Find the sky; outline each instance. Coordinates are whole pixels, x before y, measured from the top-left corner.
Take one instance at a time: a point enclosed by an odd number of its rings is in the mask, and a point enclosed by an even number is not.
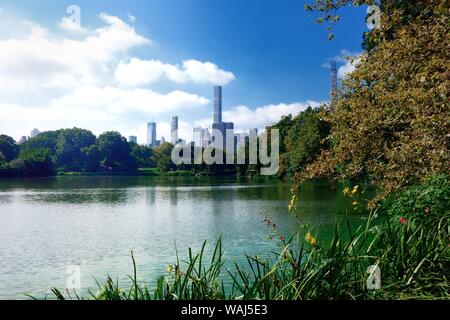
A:
[[[206,127],[211,124],[213,111],[213,85],[223,85],[223,120],[234,122],[238,132],[251,128],[262,128],[277,121],[285,114],[296,114],[309,106],[316,106],[329,100],[330,86],[329,60],[337,59],[340,78],[354,67],[343,58],[361,53],[362,34],[367,28],[364,20],[366,8],[348,8],[341,11],[341,21],[334,27],[335,38],[331,41],[327,38],[326,26],[314,24],[315,15],[304,11],[304,0],[216,0],[80,1],[0,0],[0,133],[9,135],[18,140],[36,127],[41,131],[76,127],[88,129],[98,135],[105,131],[116,130],[126,137],[136,135],[139,143],[145,143],[147,121],[157,122],[157,137],[170,138],[170,120],[173,115],[179,116],[179,136],[188,141],[192,140],[192,127],[199,125]],[[73,5],[78,6],[80,15],[68,8]]]

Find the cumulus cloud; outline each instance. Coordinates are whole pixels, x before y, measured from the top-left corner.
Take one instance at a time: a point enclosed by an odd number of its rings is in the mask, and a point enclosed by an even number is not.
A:
[[[263,129],[267,126],[274,124],[280,120],[282,116],[291,114],[295,116],[300,112],[305,110],[309,107],[315,108],[322,104],[322,102],[310,101],[309,100],[305,102],[298,102],[287,104],[285,103],[273,104],[257,107],[256,109],[252,109],[248,106],[240,105],[233,107],[229,110],[223,111],[223,121],[228,122],[234,122],[235,131],[240,132],[245,132],[249,129],[254,128]],[[195,126],[209,127],[211,123],[211,119],[203,119],[195,122]]]
[[[338,74],[337,74],[339,79],[343,79],[347,77],[347,75],[355,70],[356,66],[359,62],[361,57],[357,56],[356,57],[350,58],[347,60],[346,60],[344,65],[340,66],[338,70]]]
[[[27,91],[43,88],[73,88],[82,85],[92,85],[102,83],[107,79],[111,63],[117,60],[121,54],[134,47],[151,42],[147,39],[136,33],[135,29],[116,17],[101,13],[100,18],[105,24],[80,40],[76,40],[54,36],[46,29],[38,25],[31,23],[23,36],[0,41],[0,89]],[[63,25],[67,27],[69,22],[64,20]]]
[[[191,82],[195,83],[208,84],[225,85],[235,79],[234,73],[220,69],[216,64],[209,62],[203,62],[191,59],[183,61],[181,65],[175,65],[162,62],[158,60],[142,60],[137,58],[133,58],[127,63],[120,63],[115,72],[115,77],[122,85],[131,86],[135,86],[152,83],[158,81],[163,77],[177,83],[186,83]]]
[[[138,111],[144,113],[151,114],[169,112],[181,108],[186,108],[204,106],[208,104],[209,100],[203,97],[181,91],[173,91],[167,94],[161,94],[152,90],[136,88],[132,89],[125,89],[114,87],[106,87],[87,86],[77,88],[71,93],[65,96],[58,98],[52,100],[51,105],[60,108],[77,108],[75,107],[103,110],[115,114],[124,114],[128,112],[134,112]]]

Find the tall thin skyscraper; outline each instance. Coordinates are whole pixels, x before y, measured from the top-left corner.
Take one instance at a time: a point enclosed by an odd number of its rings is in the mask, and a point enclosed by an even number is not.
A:
[[[38,129],[34,128],[31,132],[30,134],[30,138],[33,138],[40,134],[40,131]]]
[[[331,93],[330,102],[333,103],[336,97],[337,93],[337,74],[336,61],[332,60],[330,63],[331,71]]]
[[[151,122],[147,123],[147,146],[151,147],[155,147],[156,145],[156,123],[154,122]]]
[[[174,116],[172,117],[171,128],[171,142],[174,146],[175,145],[178,143],[178,116]]]
[[[222,121],[222,87],[220,86],[214,86],[214,123],[221,123]]]

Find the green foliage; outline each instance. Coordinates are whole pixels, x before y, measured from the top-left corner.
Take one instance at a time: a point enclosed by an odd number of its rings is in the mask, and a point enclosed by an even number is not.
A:
[[[21,153],[19,160],[22,160],[25,165],[25,170],[24,175],[32,177],[39,176],[48,176],[54,174],[54,163],[53,163],[50,150],[45,148],[41,148],[39,149],[31,150]]]
[[[97,142],[98,149],[101,155],[101,159],[100,163],[109,170],[122,171],[133,171],[137,169],[137,163],[130,156],[131,149],[129,144],[124,137],[120,135],[120,133],[114,131],[110,131],[102,134],[98,137]]]
[[[59,135],[61,130],[56,131],[49,131],[43,132],[34,137],[29,139],[20,146],[21,153],[22,152],[39,149],[44,148],[49,150],[52,156],[56,155],[56,148]]]
[[[65,129],[61,130],[58,136],[56,148],[57,167],[61,170],[70,171],[79,171],[83,169],[85,164],[84,154],[82,150],[89,147],[94,144],[96,139],[94,134],[87,130],[75,128],[71,129]]]
[[[173,145],[168,142],[164,143],[158,147],[153,149],[153,155],[152,159],[156,165],[156,166],[160,171],[161,172],[166,172],[171,171],[176,169],[176,167],[174,163],[173,163],[171,159],[171,155],[173,147]]]
[[[309,164],[313,162],[323,149],[327,148],[326,139],[330,131],[330,126],[322,117],[323,108],[314,109],[310,107],[308,109],[300,113],[293,118],[291,115],[287,116],[283,116],[281,120],[270,128],[275,128],[279,130],[280,134],[280,168],[278,174],[280,176],[288,176],[293,177],[297,172],[301,171]]]
[[[139,145],[135,143],[130,143],[131,149],[131,151],[130,155],[138,165],[138,166],[142,168],[149,167],[153,167],[156,165],[155,164],[152,159],[153,154],[152,149],[148,147],[143,145]]]
[[[8,162],[14,159],[18,156],[19,152],[19,148],[14,139],[6,135],[0,135],[0,151],[4,157],[4,161]]]
[[[83,170],[89,172],[95,172],[99,170],[100,166],[100,161],[102,160],[102,156],[99,149],[97,145],[92,145],[88,147],[86,147],[81,150],[83,154],[82,158],[84,159]]]
[[[450,130],[449,123],[448,102],[450,98],[450,83],[447,78],[450,67],[450,54],[448,48],[448,36],[450,29],[448,10],[443,13],[428,6],[432,15],[425,19],[417,18],[395,29],[392,37],[380,43],[376,50],[362,55],[355,69],[342,83],[341,89],[331,112],[326,117],[332,127],[329,138],[332,148],[324,150],[315,162],[299,175],[299,179],[323,177],[341,179],[359,179],[366,176],[381,191],[376,200],[380,199],[407,186],[426,181],[431,176],[448,172],[450,167],[449,139],[447,135]]]
[[[329,40],[334,39],[333,25],[341,20],[338,14],[338,10],[344,7],[351,6],[357,7],[362,6],[375,5],[379,6],[381,13],[381,29],[375,29],[368,31],[363,34],[363,48],[368,51],[372,50],[385,40],[392,40],[395,36],[397,30],[417,19],[426,20],[437,14],[448,13],[449,4],[448,0],[347,0],[315,0],[304,5],[306,11],[319,13],[319,17],[315,19],[316,23],[328,23],[327,31]]]

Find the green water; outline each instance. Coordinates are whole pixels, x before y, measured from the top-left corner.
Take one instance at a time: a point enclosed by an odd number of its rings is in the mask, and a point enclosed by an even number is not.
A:
[[[274,179],[257,179],[173,177],[57,177],[37,179],[0,179],[0,299],[11,298],[26,298],[22,293],[27,293],[42,297],[50,287],[66,288],[67,270],[68,265],[79,265],[81,269],[81,292],[96,288],[94,277],[103,283],[107,275],[126,281],[126,275],[132,273],[130,250],[134,250],[140,279],[151,280],[166,270],[168,265],[175,262],[175,245],[183,256],[188,247],[199,248],[204,240],[214,243],[219,237],[223,237],[226,258],[240,260],[244,252],[250,254],[267,253],[278,248],[279,244],[268,237],[268,229],[262,222],[261,213],[269,213],[282,232],[287,236],[293,233],[303,224],[320,225],[324,231],[331,230],[336,220],[344,216],[347,203],[340,192],[323,183],[310,183],[303,186],[299,195],[299,216],[294,216],[287,211],[290,196],[289,185]]]

